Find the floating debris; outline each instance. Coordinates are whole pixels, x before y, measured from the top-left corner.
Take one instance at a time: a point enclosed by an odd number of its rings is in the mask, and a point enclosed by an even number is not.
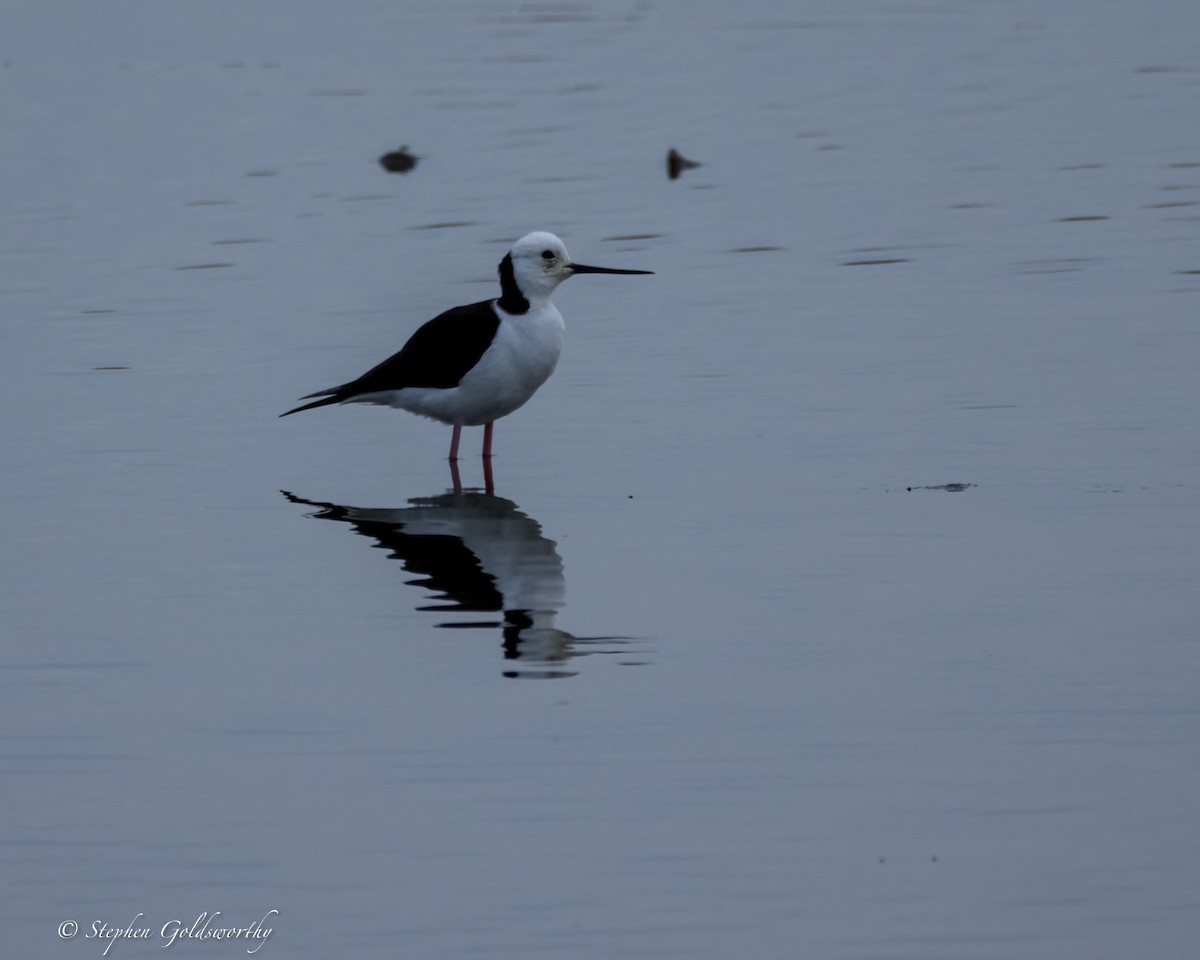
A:
[[[952,492],[963,492],[978,485],[972,483],[947,483],[947,484],[923,486],[909,486],[905,488],[909,492],[921,490]]]
[[[380,157],[378,162],[387,172],[405,174],[415,168],[419,161],[418,157],[410,153],[406,145],[395,151],[387,153]]]
[[[669,180],[676,180],[684,170],[696,168],[702,164],[683,157],[676,149],[672,148],[668,151],[667,158],[667,169]]]

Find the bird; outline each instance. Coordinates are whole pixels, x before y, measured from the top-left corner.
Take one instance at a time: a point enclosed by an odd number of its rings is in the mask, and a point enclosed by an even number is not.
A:
[[[553,373],[562,351],[564,320],[550,298],[561,282],[577,274],[650,274],[654,271],[591,266],[573,262],[562,240],[552,233],[537,230],[518,239],[498,265],[500,297],[451,308],[421,326],[398,352],[352,381],[299,398],[313,401],[283,412],[280,417],[332,404],[361,403],[391,406],[453,426],[448,461],[457,463],[462,427],[484,426],[482,458],[491,461],[494,422],[522,407]]]

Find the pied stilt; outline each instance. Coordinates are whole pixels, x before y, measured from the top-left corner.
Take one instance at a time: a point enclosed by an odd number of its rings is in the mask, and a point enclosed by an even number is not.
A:
[[[331,404],[360,403],[387,405],[453,425],[449,460],[456,463],[462,427],[484,425],[482,457],[491,459],[493,422],[519,409],[551,375],[561,354],[564,326],[562,317],[550,299],[558,284],[576,274],[649,274],[653,271],[593,267],[572,262],[562,241],[552,233],[534,231],[517,241],[499,264],[501,297],[450,309],[421,326],[400,351],[353,381],[300,398],[320,398],[285,412],[283,416]]]

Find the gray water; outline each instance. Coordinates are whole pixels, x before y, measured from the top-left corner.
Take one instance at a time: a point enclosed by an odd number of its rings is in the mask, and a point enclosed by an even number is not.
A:
[[[193,958],[461,957],[1192,958],[1200,932],[1199,596],[1200,16],[1191,0],[931,3],[752,0],[742,3],[56,3],[10,0],[0,41],[0,278],[3,477],[0,931],[6,957],[147,958],[169,951]],[[297,396],[357,376],[445,307],[490,296],[506,245],[532,228],[557,231],[580,262],[654,270],[655,277],[580,277],[559,290],[568,348],[548,386],[496,430],[495,494],[448,495],[447,427],[381,408],[330,408],[279,421]],[[479,431],[466,432],[463,483],[480,487]],[[404,144],[419,161],[407,174],[387,174],[375,161]],[[667,179],[669,147],[702,165]],[[200,937],[259,923],[257,940]]]

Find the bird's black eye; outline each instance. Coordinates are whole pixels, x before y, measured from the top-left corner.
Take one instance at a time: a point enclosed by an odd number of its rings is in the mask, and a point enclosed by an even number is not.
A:
[[[552,250],[548,250],[548,249],[543,251],[541,255],[543,259],[547,261],[555,259],[555,254]]]

